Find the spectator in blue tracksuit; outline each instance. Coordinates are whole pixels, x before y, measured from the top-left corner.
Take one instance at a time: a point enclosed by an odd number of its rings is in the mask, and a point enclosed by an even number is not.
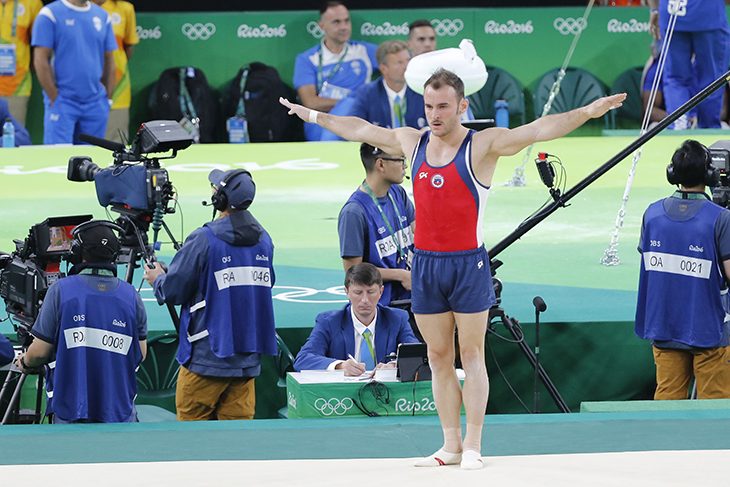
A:
[[[117,47],[110,16],[100,7],[87,0],[56,0],[42,8],[33,26],[32,39],[34,68],[44,93],[44,144],[79,143],[78,134],[86,134],[101,138],[105,135],[115,81],[113,54]]]
[[[369,42],[351,41],[352,25],[349,10],[341,1],[325,1],[320,10],[319,26],[323,33],[322,41],[317,45],[298,54],[295,61],[293,80],[293,84],[303,105],[315,110],[329,112],[339,101],[344,99],[354,90],[370,81],[376,64],[375,54],[376,46]],[[322,130],[318,125],[311,123],[304,123],[305,140],[312,141],[321,140]]]
[[[153,288],[159,303],[182,304],[179,346],[177,356],[180,367],[176,393],[177,416],[179,420],[207,420],[252,419],[255,412],[255,396],[254,379],[261,373],[261,354],[275,355],[277,351],[272,295],[274,281],[273,246],[270,236],[248,210],[255,196],[255,185],[248,171],[239,169],[227,171],[213,170],[208,178],[215,190],[210,200],[221,216],[192,232],[173,259],[167,272],[159,266],[145,268],[145,278]]]
[[[725,2],[721,0],[648,0],[651,8],[650,21],[652,36],[666,41],[671,14],[676,13],[676,22],[670,43],[663,75],[663,90],[667,113],[672,113],[692,97],[697,91],[706,87],[726,72],[730,61],[730,31],[726,14]],[[718,90],[697,106],[697,128],[720,128],[720,118],[723,92]],[[672,125],[674,129],[690,129],[689,116],[685,114]]]

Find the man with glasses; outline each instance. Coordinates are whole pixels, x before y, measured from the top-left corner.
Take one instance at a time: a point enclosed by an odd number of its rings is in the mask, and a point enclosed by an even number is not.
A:
[[[344,205],[338,217],[338,231],[340,243],[340,252],[345,270],[362,262],[367,262],[376,266],[384,282],[384,289],[379,303],[386,306],[393,301],[410,298],[411,281],[410,264],[413,249],[414,207],[401,184],[405,176],[406,163],[404,157],[389,154],[364,142],[360,147],[360,157],[366,172],[365,179]]]

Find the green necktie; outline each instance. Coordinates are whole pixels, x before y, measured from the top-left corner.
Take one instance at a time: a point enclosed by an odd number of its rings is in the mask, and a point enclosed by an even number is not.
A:
[[[404,127],[402,100],[400,96],[396,95],[393,102],[394,128]]]
[[[372,334],[369,329],[365,329],[362,334],[361,333],[362,338],[360,346],[360,356],[359,358],[360,362],[365,364],[367,370],[373,370],[375,367],[375,353],[373,349],[372,340]]]

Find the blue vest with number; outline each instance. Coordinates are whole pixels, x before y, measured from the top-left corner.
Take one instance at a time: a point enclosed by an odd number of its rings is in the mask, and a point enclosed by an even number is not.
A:
[[[654,203],[647,210],[644,217],[643,238],[641,242],[642,256],[635,327],[636,334],[642,338],[658,341],[673,341],[696,347],[709,348],[725,345],[724,323],[726,311],[727,293],[721,271],[715,239],[715,224],[723,208],[707,200],[695,216],[685,221],[674,220],[667,216],[662,200]]]
[[[224,358],[243,353],[258,353],[275,355],[277,349],[272,297],[272,290],[274,275],[272,264],[273,254],[273,245],[267,232],[263,232],[260,241],[252,246],[233,246],[219,238],[207,227],[203,227],[208,239],[208,269],[200,278],[199,285],[205,297],[204,301],[183,307],[181,315],[180,342],[177,357],[181,364],[187,363],[191,355],[192,343],[198,339],[208,336],[211,349],[217,357]],[[205,324],[205,330],[190,330],[191,317],[196,313],[202,313],[203,317],[195,320]]]
[[[401,256],[394,238],[398,239],[399,245],[407,257],[413,246],[413,239],[412,230],[410,226],[412,222],[408,221],[406,192],[400,186],[392,185],[388,192],[398,207],[398,211],[403,221],[399,221],[397,214],[389,197],[381,198],[381,207],[396,235],[391,234],[377,207],[370,196],[359,189],[352,194],[348,201],[358,203],[364,210],[368,225],[368,237],[367,262],[381,268],[398,269],[407,269],[407,262]],[[410,298],[410,292],[406,291],[398,282],[389,281],[384,283],[384,291],[378,303],[388,306],[391,301]]]
[[[136,308],[136,290],[129,284],[120,280],[117,289],[104,292],[96,290],[84,283],[80,275],[66,277],[56,283],[60,288],[60,323],[56,344],[56,357],[53,381],[48,387],[52,394],[52,412],[68,422],[83,419],[100,422],[128,422],[133,414],[136,385],[135,371],[142,358],[137,331]]]

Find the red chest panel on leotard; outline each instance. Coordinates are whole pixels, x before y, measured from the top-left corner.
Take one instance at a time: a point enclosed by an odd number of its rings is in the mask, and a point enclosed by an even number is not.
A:
[[[454,159],[444,166],[438,167],[431,166],[426,159],[426,148],[430,134],[428,131],[422,136],[413,158],[412,173],[413,189],[416,211],[415,247],[422,250],[445,252],[469,250],[482,246],[481,216],[489,189],[476,181],[471,168],[470,156],[472,131],[471,130],[459,148]]]

